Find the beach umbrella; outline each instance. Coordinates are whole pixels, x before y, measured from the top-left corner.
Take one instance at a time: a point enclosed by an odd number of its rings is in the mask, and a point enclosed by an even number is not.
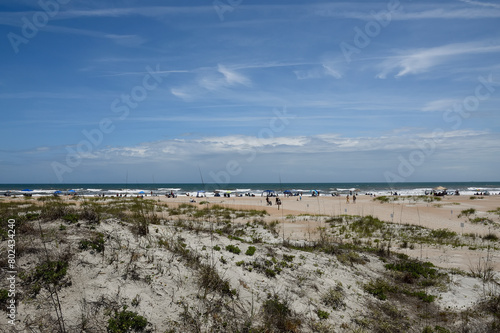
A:
[[[442,186],[439,186],[433,189],[437,191],[443,191],[448,189]]]
[[[26,192],[30,192],[34,190],[30,189],[24,189],[21,191]]]
[[[144,191],[140,191],[139,194],[145,194],[145,192]]]
[[[60,194],[63,192],[59,190],[58,190],[53,193],[55,194]]]

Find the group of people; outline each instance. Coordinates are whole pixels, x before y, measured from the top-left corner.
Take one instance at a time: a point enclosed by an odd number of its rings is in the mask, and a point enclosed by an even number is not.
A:
[[[276,197],[276,204],[278,207],[278,211],[280,208],[280,206],[282,203],[280,198]],[[266,202],[268,206],[272,206],[272,201],[271,201],[269,196],[266,196]]]
[[[357,200],[356,194],[353,194],[352,197],[353,204],[357,203],[356,202],[356,198]],[[350,197],[349,193],[346,197],[346,203],[349,204],[350,202]]]

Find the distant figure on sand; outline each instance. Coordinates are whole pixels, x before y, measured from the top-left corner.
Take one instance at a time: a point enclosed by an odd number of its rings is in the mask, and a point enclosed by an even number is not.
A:
[[[349,204],[349,193],[346,197],[346,203]]]
[[[357,203],[356,202],[356,196],[354,193],[353,198],[353,204]]]
[[[279,198],[276,198],[276,204],[278,207],[278,211],[280,209],[281,201]]]

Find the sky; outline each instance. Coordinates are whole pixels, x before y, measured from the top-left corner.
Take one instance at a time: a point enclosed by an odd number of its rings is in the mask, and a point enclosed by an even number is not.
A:
[[[500,3],[466,0],[429,1],[391,0],[382,1],[230,0],[154,1],[64,0],[2,0],[0,12],[0,183],[173,183],[341,182],[500,181]]]

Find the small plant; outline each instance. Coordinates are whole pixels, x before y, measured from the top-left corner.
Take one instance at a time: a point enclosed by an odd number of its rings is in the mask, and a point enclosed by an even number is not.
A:
[[[325,311],[318,309],[316,313],[317,313],[318,317],[321,319],[328,319],[329,317],[329,313]]]
[[[276,275],[276,274],[275,270],[274,270],[270,268],[266,268],[264,272],[266,276],[270,278],[274,278]]]
[[[263,319],[265,330],[271,329],[272,332],[300,332],[301,320],[295,317],[293,312],[287,300],[281,300],[277,294],[268,294],[267,299],[262,305]]]
[[[334,310],[337,310],[342,308],[345,307],[344,298],[345,300],[345,294],[341,283],[338,283],[336,287],[334,288],[330,288],[321,296],[321,300],[324,305],[328,306]]]
[[[221,249],[221,247],[217,245],[216,245],[212,248],[216,251],[220,251]]]
[[[80,217],[76,214],[70,213],[72,214],[68,214],[64,216],[63,215],[63,220],[64,220],[70,223],[74,223],[78,222],[79,218]]]
[[[147,328],[148,322],[146,318],[137,314],[136,312],[128,311],[126,306],[124,306],[122,311],[118,312],[115,312],[114,316],[108,320],[107,331],[111,333],[125,333],[134,331],[137,332],[142,332]]]
[[[231,290],[229,281],[221,278],[215,267],[211,265],[207,264],[201,264],[199,271],[198,283],[200,287],[204,289],[205,292],[204,299],[209,292],[217,292],[224,296],[228,296],[232,298],[236,293],[234,290]]]
[[[252,246],[249,246],[246,252],[244,253],[249,256],[253,256],[256,251],[256,247]]]
[[[392,200],[389,197],[385,196],[379,196],[377,197],[376,197],[372,200],[379,201],[381,203],[386,203]]]
[[[236,246],[231,244],[226,246],[226,250],[232,253],[236,254],[240,254],[241,252],[241,251],[238,246]]]
[[[8,298],[9,300],[9,294],[8,290],[2,289],[0,289],[0,309],[6,310],[7,308],[6,309],[7,303]]]
[[[461,211],[461,212],[458,216],[459,218],[463,216],[466,217],[470,217],[468,216],[472,215],[476,213],[476,210],[473,208],[469,208],[471,209],[466,209]]]
[[[437,229],[431,231],[430,236],[435,238],[442,239],[446,239],[453,238],[457,236],[457,233],[449,230],[447,229]]]
[[[140,303],[140,301],[141,299],[139,294],[137,294],[134,298],[133,300],[132,298],[131,304],[133,307],[137,307]]]
[[[497,235],[493,233],[489,233],[482,238],[485,240],[494,241],[498,241],[499,239]]]
[[[85,251],[85,250],[89,249],[89,248],[98,252],[98,253],[103,252],[105,248],[104,243],[105,243],[104,236],[102,233],[98,233],[94,239],[90,240],[81,240],[79,246],[80,249]]]
[[[378,279],[374,281],[373,280],[366,284],[364,286],[365,291],[371,294],[380,300],[386,300],[387,298],[387,292],[392,291],[394,288],[385,281],[379,278],[380,279]]]

